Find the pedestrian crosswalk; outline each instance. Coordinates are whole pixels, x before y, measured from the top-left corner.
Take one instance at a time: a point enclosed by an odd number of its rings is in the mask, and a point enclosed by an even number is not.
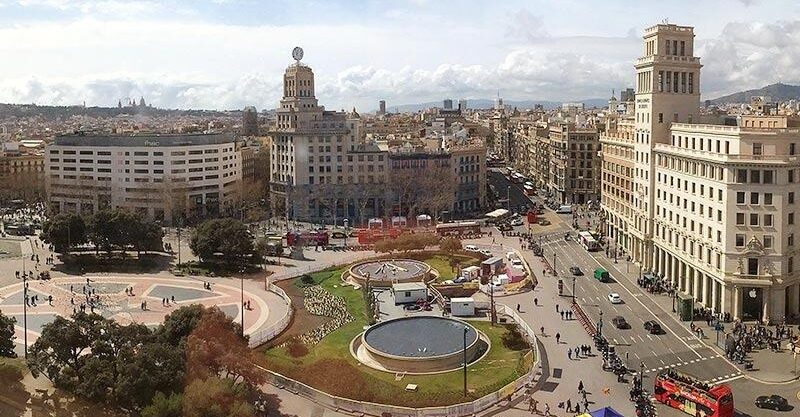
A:
[[[707,357],[703,357],[686,361],[677,362],[670,364],[645,370],[645,373],[652,373],[674,368],[681,366],[689,365],[704,361],[721,357],[722,355],[716,354],[718,355],[712,355]]]

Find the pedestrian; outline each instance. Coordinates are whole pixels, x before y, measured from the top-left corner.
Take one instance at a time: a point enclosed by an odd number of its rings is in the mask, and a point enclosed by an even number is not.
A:
[[[550,411],[550,407],[548,403],[545,403],[544,411],[544,415],[548,417],[551,416]]]
[[[563,311],[560,312],[561,320],[564,320],[565,316],[565,312]]]
[[[556,303],[555,308],[556,312],[559,313],[559,305],[557,304]]]
[[[517,312],[520,312],[521,311],[521,307],[519,303],[518,303],[516,307]]]
[[[560,333],[556,333],[555,337],[558,345],[558,343],[561,343],[559,342],[560,338]]]
[[[545,328],[542,326],[540,329],[540,332],[544,337],[545,333]]]
[[[530,414],[537,413],[538,415],[538,402],[535,398],[531,397],[529,401],[529,411],[532,413]]]
[[[568,348],[567,354],[568,352],[568,357],[571,361],[572,357],[572,349],[570,348]]]
[[[571,400],[569,399],[567,399],[566,404],[566,411],[569,412],[567,413],[572,412]]]
[[[579,393],[584,391],[584,385],[581,379],[580,381],[579,379],[578,390]]]
[[[534,298],[534,305],[537,306],[538,306],[538,298]]]

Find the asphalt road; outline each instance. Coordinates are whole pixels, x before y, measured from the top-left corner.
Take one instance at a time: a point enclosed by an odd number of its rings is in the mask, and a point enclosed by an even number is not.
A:
[[[523,205],[531,205],[531,200],[524,193],[523,184],[515,183],[510,181],[497,169],[494,168],[489,170],[489,176],[488,180],[491,185],[493,185],[498,194],[497,200],[509,198],[512,211],[517,211]],[[502,208],[508,208],[508,204],[504,204]]]
[[[784,396],[793,407],[800,407],[800,384],[768,385],[754,382],[746,378],[739,369],[729,363],[715,351],[705,345],[680,322],[669,306],[665,295],[651,294],[637,286],[638,267],[621,259],[616,263],[607,257],[603,251],[588,252],[575,240],[564,241],[563,234],[549,235],[543,244],[544,254],[552,265],[554,253],[557,277],[548,276],[550,280],[564,279],[565,303],[572,295],[573,277],[568,268],[576,265],[583,271],[583,275],[575,277],[575,291],[578,303],[592,320],[598,325],[602,314],[602,332],[631,369],[638,371],[643,363],[645,385],[652,393],[652,379],[660,370],[675,369],[711,383],[727,383],[733,388],[737,416],[768,416],[793,415],[798,408],[782,412],[757,409],[752,402],[757,396],[776,394]],[[593,278],[593,271],[601,266],[608,270],[613,280],[608,283],[602,283]],[[647,320],[656,320],[665,331],[658,335],[651,334],[642,327]],[[680,416],[685,415],[680,411],[657,404],[659,416]],[[624,329],[616,329],[611,321],[614,316],[623,316],[631,327]],[[607,297],[611,293],[618,293],[624,301],[620,304],[612,304]],[[565,231],[572,220],[572,215],[560,215]],[[708,332],[705,341],[713,343],[714,333]]]

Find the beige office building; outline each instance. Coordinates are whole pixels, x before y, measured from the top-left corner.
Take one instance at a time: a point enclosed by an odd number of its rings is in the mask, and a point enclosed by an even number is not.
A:
[[[46,189],[51,214],[70,212],[89,215],[103,209],[120,208],[138,212],[150,218],[172,223],[176,215],[190,220],[233,213],[239,202],[241,171],[239,143],[227,134],[169,135],[143,135],[70,135],[57,137],[46,147],[45,156]]]
[[[800,163],[795,155],[800,136],[799,129],[788,128],[785,121],[758,120],[758,116],[738,118],[736,127],[717,124],[698,124],[700,59],[693,56],[693,28],[662,23],[647,29],[644,36],[644,56],[636,61],[636,93],[632,136],[628,124],[623,121],[600,138],[603,147],[602,200],[607,232],[612,244],[624,249],[643,269],[662,274],[702,305],[741,319],[781,321],[785,316],[797,314],[800,306],[800,281],[794,267],[795,236],[800,230],[795,222]]]

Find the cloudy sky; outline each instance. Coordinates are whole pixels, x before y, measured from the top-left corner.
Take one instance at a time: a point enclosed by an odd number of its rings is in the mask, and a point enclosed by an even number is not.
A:
[[[315,69],[319,102],[332,109],[357,107],[363,111],[374,110],[379,99],[386,99],[388,106],[453,98],[493,98],[498,92],[507,99],[574,100],[609,96],[610,90],[633,86],[633,60],[640,54],[643,29],[662,20],[695,27],[697,51],[704,65],[701,82],[703,99],[777,82],[800,83],[800,2],[793,0],[636,0],[459,0],[286,0],[0,0],[0,102],[115,106],[119,99],[142,96],[158,107],[177,108],[232,109],[254,104],[258,109],[275,107],[279,98],[282,72],[291,61],[291,48],[298,45],[305,49],[304,61]]]

